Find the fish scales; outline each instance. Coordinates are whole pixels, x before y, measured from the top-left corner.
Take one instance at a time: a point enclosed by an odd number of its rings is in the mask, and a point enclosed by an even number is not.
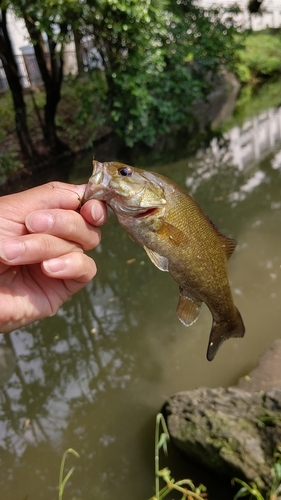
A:
[[[241,315],[234,305],[227,275],[227,262],[237,243],[221,234],[204,213],[200,207],[188,193],[164,176],[115,162],[101,163],[93,161],[93,173],[89,180],[84,197],[84,201],[93,198],[105,201],[115,212],[120,223],[135,241],[142,246],[151,260],[160,270],[169,272],[180,287],[180,296],[177,311],[179,319],[188,326],[198,319],[202,302],[208,306],[213,318],[206,359],[213,359],[219,347],[224,340],[231,337],[243,337],[245,330]]]

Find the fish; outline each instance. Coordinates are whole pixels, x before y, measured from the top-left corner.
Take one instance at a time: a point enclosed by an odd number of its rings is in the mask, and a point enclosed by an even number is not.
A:
[[[169,273],[179,286],[179,298],[177,308],[178,319],[186,326],[192,325],[198,318],[202,303],[206,304],[212,315],[212,325],[207,350],[207,360],[213,360],[220,346],[226,339],[244,336],[245,328],[240,312],[234,304],[227,273],[227,262],[235,249],[236,241],[223,235],[212,222],[193,198],[183,189],[171,180],[159,174],[116,162],[100,162],[94,159],[92,175],[89,179],[83,198],[82,204],[91,199],[97,199],[105,202],[115,213],[120,224],[127,232],[145,251],[152,263],[160,270]]]

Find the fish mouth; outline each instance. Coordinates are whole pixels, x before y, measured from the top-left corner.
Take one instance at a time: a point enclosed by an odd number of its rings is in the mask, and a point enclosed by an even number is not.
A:
[[[140,212],[134,215],[134,218],[138,218],[136,219],[147,217],[153,215],[154,215],[159,211],[159,207],[151,207],[146,210],[142,212]]]
[[[94,160],[93,163],[93,171],[85,190],[81,204],[82,205],[87,201],[91,199],[96,199],[100,197],[104,194],[108,187],[109,177],[103,168],[103,164]]]

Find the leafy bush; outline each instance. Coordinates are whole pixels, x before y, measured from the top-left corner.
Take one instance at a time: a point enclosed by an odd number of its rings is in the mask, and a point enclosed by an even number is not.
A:
[[[106,120],[106,111],[105,107],[106,95],[106,84],[103,72],[99,71],[94,71],[81,78],[76,78],[70,75],[66,80],[62,90],[62,99],[60,103],[56,120],[58,128],[61,132],[60,134],[63,138],[73,149],[78,148],[85,148],[91,146],[98,133]]]
[[[13,149],[9,149],[11,150],[4,151],[0,151],[0,185],[4,183],[6,180],[8,172],[9,173],[12,171],[16,170],[23,167],[23,165],[18,159],[18,152]]]
[[[1,125],[0,132],[0,141],[6,140],[7,136],[14,132],[15,128],[15,123],[13,106],[12,97],[10,91],[0,95],[0,121]]]
[[[248,35],[245,39],[244,44],[244,48],[237,51],[238,61],[236,67],[236,72],[240,81],[244,83],[260,77],[270,76],[281,72],[281,39],[280,35],[272,35],[266,32],[258,32]]]
[[[221,8],[205,10],[190,0],[185,0],[158,2],[147,2],[147,0],[128,0],[126,3],[120,0],[105,0],[100,2],[102,9],[102,15],[96,16],[93,26],[96,47],[103,59],[108,88],[107,103],[112,127],[125,141],[130,146],[139,141],[143,141],[149,145],[154,143],[157,135],[168,132],[173,125],[181,126],[187,123],[190,113],[191,103],[196,99],[204,97],[212,84],[212,79],[222,66],[231,66],[236,46],[232,16]]]

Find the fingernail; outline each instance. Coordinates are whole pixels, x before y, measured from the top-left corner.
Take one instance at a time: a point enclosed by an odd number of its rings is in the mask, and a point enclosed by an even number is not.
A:
[[[43,232],[47,231],[53,227],[55,221],[53,216],[50,213],[41,211],[43,212],[34,212],[30,214],[26,217],[25,222],[27,229],[32,232]]]
[[[93,218],[96,224],[100,224],[104,222],[105,216],[105,211],[101,204],[99,203],[94,203],[92,207],[91,212]]]
[[[3,240],[1,241],[0,242],[0,255],[4,260],[11,261],[19,257],[24,253],[24,248],[25,250],[24,244],[19,240]]]
[[[47,272],[56,273],[64,270],[65,268],[65,262],[63,259],[59,258],[55,258],[47,261],[44,261],[43,264],[44,267]]]

